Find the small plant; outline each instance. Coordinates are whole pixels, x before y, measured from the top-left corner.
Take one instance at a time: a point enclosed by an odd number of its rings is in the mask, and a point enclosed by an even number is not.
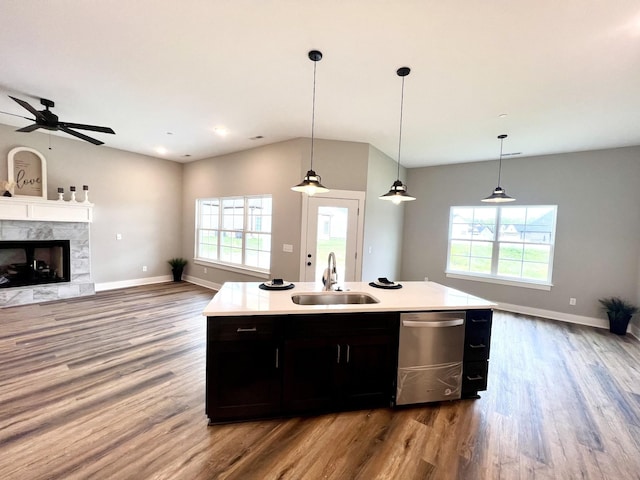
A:
[[[181,268],[183,269],[188,263],[189,262],[185,259],[180,257],[175,257],[177,258],[171,258],[168,262],[171,266],[173,268]]]
[[[174,282],[181,282],[182,278],[183,271],[188,262],[186,259],[180,257],[171,258],[168,262],[171,265],[172,269],[173,278]]]
[[[618,297],[606,297],[598,300],[601,305],[603,310],[607,313],[610,324],[610,331],[619,335],[625,335],[631,316],[638,311],[638,307]]]

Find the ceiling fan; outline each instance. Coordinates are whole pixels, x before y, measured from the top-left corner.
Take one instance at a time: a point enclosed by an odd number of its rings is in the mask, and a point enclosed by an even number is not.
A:
[[[72,130],[72,128],[99,132],[111,134],[115,134],[114,130],[108,127],[96,126],[92,125],[62,122],[58,120],[58,116],[48,110],[55,105],[53,101],[41,98],[40,102],[46,109],[38,111],[27,102],[9,95],[9,97],[35,116],[34,124],[15,130],[18,132],[31,132],[40,128],[55,131],[59,130],[76,137],[96,145],[101,145],[105,143],[76,131]],[[21,117],[31,120],[33,120],[27,117]]]

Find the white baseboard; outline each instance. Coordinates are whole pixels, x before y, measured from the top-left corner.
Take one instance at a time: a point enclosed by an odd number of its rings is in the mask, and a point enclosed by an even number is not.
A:
[[[172,275],[165,275],[163,276],[151,277],[127,280],[111,282],[95,283],[95,292],[117,289],[144,285],[168,282],[173,280]]]
[[[499,302],[497,309],[515,313],[534,316],[571,323],[589,326],[598,328],[609,329],[609,323],[607,319],[597,318],[571,314],[529,307],[510,304]],[[628,333],[630,333],[636,338],[640,339],[640,329],[631,323]]]
[[[629,333],[630,333],[635,337],[640,340],[640,326],[636,326],[636,325],[632,323],[630,326]]]
[[[220,290],[220,289],[222,285],[195,277],[191,276],[185,275],[184,280],[197,285],[214,290]]]

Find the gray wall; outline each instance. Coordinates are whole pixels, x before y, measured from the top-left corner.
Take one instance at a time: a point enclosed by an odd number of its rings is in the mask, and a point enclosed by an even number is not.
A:
[[[640,219],[640,146],[616,149],[503,160],[502,183],[508,194],[516,198],[519,205],[558,204],[556,241],[551,292],[449,278],[445,277],[449,212],[450,205],[481,205],[480,200],[490,194],[495,185],[498,162],[484,162],[412,169],[408,171],[411,193],[418,198],[406,206],[405,213],[402,270],[404,280],[420,280],[427,276],[432,280],[499,302],[598,318],[605,318],[596,299],[605,296],[617,295],[633,301],[639,299]],[[577,298],[577,306],[569,306],[569,297]]]
[[[40,152],[46,159],[48,174],[48,199],[57,199],[57,187],[64,187],[67,193],[71,184],[81,190],[83,184],[89,185],[90,202],[94,203],[94,220],[90,227],[91,238],[92,277],[95,283],[114,282],[169,275],[171,270],[166,262],[170,257],[181,255],[180,232],[182,225],[182,164],[109,148],[105,145],[95,146],[86,142],[36,132],[30,133],[16,133],[14,127],[0,125],[0,179],[7,179],[7,154],[13,148],[19,146],[32,148]],[[116,241],[116,233],[122,233],[122,240]],[[142,271],[143,264],[148,267],[147,273]],[[83,199],[81,191],[78,198]],[[48,148],[51,141],[52,150]]]
[[[300,182],[309,167],[310,139],[295,139],[240,152],[194,162],[184,165],[183,212],[183,256],[193,259],[195,242],[195,202],[197,198],[239,195],[271,194],[273,198],[272,253],[272,267],[271,276],[297,281],[299,274],[302,194],[292,191],[291,187]],[[314,170],[322,176],[322,183],[331,189],[365,191],[367,179],[368,144],[315,139],[314,147]],[[243,274],[208,266],[206,274],[202,265],[193,265],[187,272],[192,277],[219,285],[227,281],[257,281],[262,279],[250,274]],[[284,243],[293,245],[293,253],[284,253],[282,247]]]
[[[380,277],[386,277],[392,280],[400,279],[400,269],[404,214],[404,204],[396,205],[387,201],[379,200],[379,196],[388,192],[392,184],[397,179],[397,163],[392,159],[374,147],[369,146],[369,154],[367,178],[362,276],[362,281],[370,281]],[[401,179],[406,179],[406,170],[401,166],[400,173]]]

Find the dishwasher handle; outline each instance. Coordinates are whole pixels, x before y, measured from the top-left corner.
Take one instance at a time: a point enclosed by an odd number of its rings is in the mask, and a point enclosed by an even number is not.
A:
[[[455,319],[446,320],[438,321],[420,321],[402,320],[402,327],[434,328],[445,327],[450,327],[459,326],[464,324],[464,318],[457,318]]]

